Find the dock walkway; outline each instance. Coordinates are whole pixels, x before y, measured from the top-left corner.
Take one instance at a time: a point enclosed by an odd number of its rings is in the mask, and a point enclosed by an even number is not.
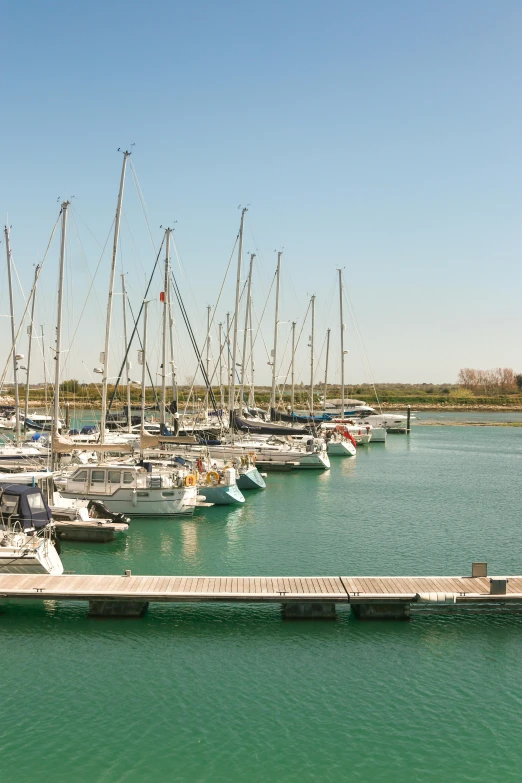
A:
[[[197,602],[214,603],[277,603],[282,605],[284,616],[299,618],[335,617],[335,604],[349,605],[359,619],[408,619],[411,607],[482,608],[522,611],[522,576],[492,577],[485,576],[485,568],[478,569],[484,576],[313,576],[263,577],[219,576],[135,576],[129,571],[124,575],[93,575],[65,574],[60,576],[16,574],[0,574],[0,601],[26,599],[66,601],[88,601],[90,615],[127,616],[143,614],[150,602],[175,603]]]

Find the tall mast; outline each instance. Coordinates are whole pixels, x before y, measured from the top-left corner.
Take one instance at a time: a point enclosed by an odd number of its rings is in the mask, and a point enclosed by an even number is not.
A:
[[[329,358],[330,334],[331,330],[329,327],[327,330],[326,354],[325,373],[324,387],[323,410],[327,409],[326,408],[327,390],[328,368]]]
[[[250,354],[251,376],[251,384],[249,398],[249,406],[254,408],[255,402],[255,394],[254,371],[255,367],[254,360],[254,355],[253,350],[254,346],[253,327],[253,319],[252,315],[253,307],[252,298],[250,298],[249,307],[249,318],[250,340]]]
[[[6,225],[4,231],[5,235],[7,268],[9,293],[12,340],[13,373],[14,379],[15,415],[15,443],[18,444],[20,440],[20,422],[19,401],[17,353],[15,344],[16,338],[14,307],[12,280],[12,264],[10,244],[10,228]]]
[[[65,262],[66,233],[67,229],[67,221],[69,202],[65,201],[61,206],[62,217],[61,236],[57,307],[56,345],[55,352],[55,370],[54,393],[53,433],[53,437],[59,434],[59,392],[61,365],[61,343],[62,321],[63,299],[63,286]]]
[[[221,415],[223,414],[224,404],[224,398],[223,375],[223,339],[222,341],[223,324],[221,321],[218,325],[219,333],[219,379],[220,397],[220,401]]]
[[[276,373],[277,353],[278,331],[279,304],[280,288],[280,272],[282,251],[278,251],[278,257],[276,275],[276,293],[275,314],[274,337],[274,347],[272,353],[272,383],[270,403],[270,407],[275,410],[276,404]]]
[[[166,425],[166,389],[167,367],[167,334],[169,310],[168,306],[169,298],[170,259],[170,242],[171,228],[165,230],[166,249],[164,281],[164,289],[162,298],[163,306],[162,353],[161,394],[161,407],[160,420],[162,425]]]
[[[310,336],[311,359],[310,391],[310,408],[311,414],[313,414],[314,408],[314,349],[315,327],[315,295],[312,295],[311,300],[311,338]]]
[[[227,327],[226,332],[226,338],[225,343],[227,351],[227,375],[230,384],[231,368],[230,347],[230,313],[227,311],[226,318]],[[228,405],[230,410],[230,385],[229,386],[229,390]]]
[[[237,350],[238,318],[239,314],[240,296],[242,261],[243,241],[244,219],[247,208],[243,208],[241,216],[239,235],[238,260],[237,272],[235,305],[234,320],[234,327],[232,351],[232,365],[231,374],[229,380],[229,410],[231,413],[234,409]]]
[[[178,401],[178,392],[176,370],[174,359],[174,339],[173,332],[174,320],[172,316],[172,304],[170,296],[170,286],[169,288],[169,324],[170,346],[170,362],[172,377],[172,387],[173,401],[175,404],[177,411]],[[169,287],[170,285],[170,279],[169,281]]]
[[[143,346],[139,354],[141,358],[142,369],[141,390],[141,431],[144,432],[145,414],[145,402],[146,380],[147,354],[146,356],[147,342],[147,329],[148,309],[149,301],[144,301],[144,315],[143,338]]]
[[[33,288],[33,296],[31,306],[31,311],[30,324],[28,328],[28,334],[29,338],[28,345],[27,372],[25,394],[24,419],[24,430],[25,428],[25,423],[28,417],[29,393],[30,370],[32,342],[33,333],[34,315],[36,296],[36,291],[38,278],[40,267],[38,264],[35,269],[35,274]]]
[[[43,360],[44,382],[44,395],[46,410],[47,408],[47,393],[48,389],[47,376],[47,366],[45,353],[44,334],[44,328],[41,324],[41,347]]]
[[[294,413],[295,395],[295,334],[296,322],[292,322],[292,341],[291,364],[291,410],[292,414]]]
[[[344,419],[345,409],[345,388],[344,365],[344,330],[345,328],[343,320],[342,274],[342,268],[338,269],[339,274],[340,320],[340,336],[341,358],[341,418]]]
[[[130,373],[131,365],[127,355],[126,364],[127,394],[127,421],[128,433],[132,432],[131,398],[131,388]],[[124,344],[124,351],[127,352],[127,331],[126,308],[126,297],[125,278],[125,274],[121,273],[122,287],[123,320]]]
[[[251,253],[250,258],[247,295],[245,315],[245,325],[243,337],[243,347],[241,367],[241,373],[239,399],[239,409],[241,414],[241,408],[243,404],[243,399],[245,378],[247,361],[246,354],[247,350],[248,330],[250,307],[251,290],[253,265],[255,254]]]
[[[123,160],[115,221],[113,247],[112,259],[109,284],[109,288],[106,323],[105,346],[103,354],[102,402],[101,419],[100,442],[104,444],[105,436],[105,432],[107,408],[107,393],[109,366],[110,333],[111,329],[112,311],[112,304],[114,289],[114,283],[119,237],[122,203],[124,188],[126,167],[128,158],[131,153],[126,151],[123,154]]]
[[[205,406],[206,414],[208,417],[209,390],[210,392],[210,345],[211,339],[210,332],[211,310],[211,306],[207,304],[207,326],[206,349],[206,383]]]

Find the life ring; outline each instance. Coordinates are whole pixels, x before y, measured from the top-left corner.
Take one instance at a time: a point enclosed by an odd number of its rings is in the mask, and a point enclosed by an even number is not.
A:
[[[190,487],[195,486],[196,482],[196,477],[192,474],[188,474],[185,478],[185,485],[186,487]]]
[[[215,483],[219,483],[219,475],[217,471],[209,471],[207,474],[206,479],[206,483],[208,484],[213,483],[213,479]]]

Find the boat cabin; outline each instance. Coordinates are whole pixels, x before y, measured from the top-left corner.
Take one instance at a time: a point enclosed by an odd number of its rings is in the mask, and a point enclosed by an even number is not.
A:
[[[40,488],[16,483],[0,485],[0,525],[4,528],[20,527],[21,530],[36,529],[42,529],[51,522],[51,511]]]
[[[66,481],[65,492],[70,493],[82,493],[94,495],[104,494],[111,495],[117,490],[126,489],[172,488],[177,483],[167,474],[157,475],[152,474],[152,463],[146,463],[147,467],[131,465],[106,465],[102,466],[90,465],[79,467]]]

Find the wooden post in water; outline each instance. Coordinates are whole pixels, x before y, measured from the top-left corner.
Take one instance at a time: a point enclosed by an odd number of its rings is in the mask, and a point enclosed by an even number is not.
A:
[[[411,407],[409,404],[407,407],[407,415],[406,432],[409,433],[411,428],[410,425],[411,411]]]

